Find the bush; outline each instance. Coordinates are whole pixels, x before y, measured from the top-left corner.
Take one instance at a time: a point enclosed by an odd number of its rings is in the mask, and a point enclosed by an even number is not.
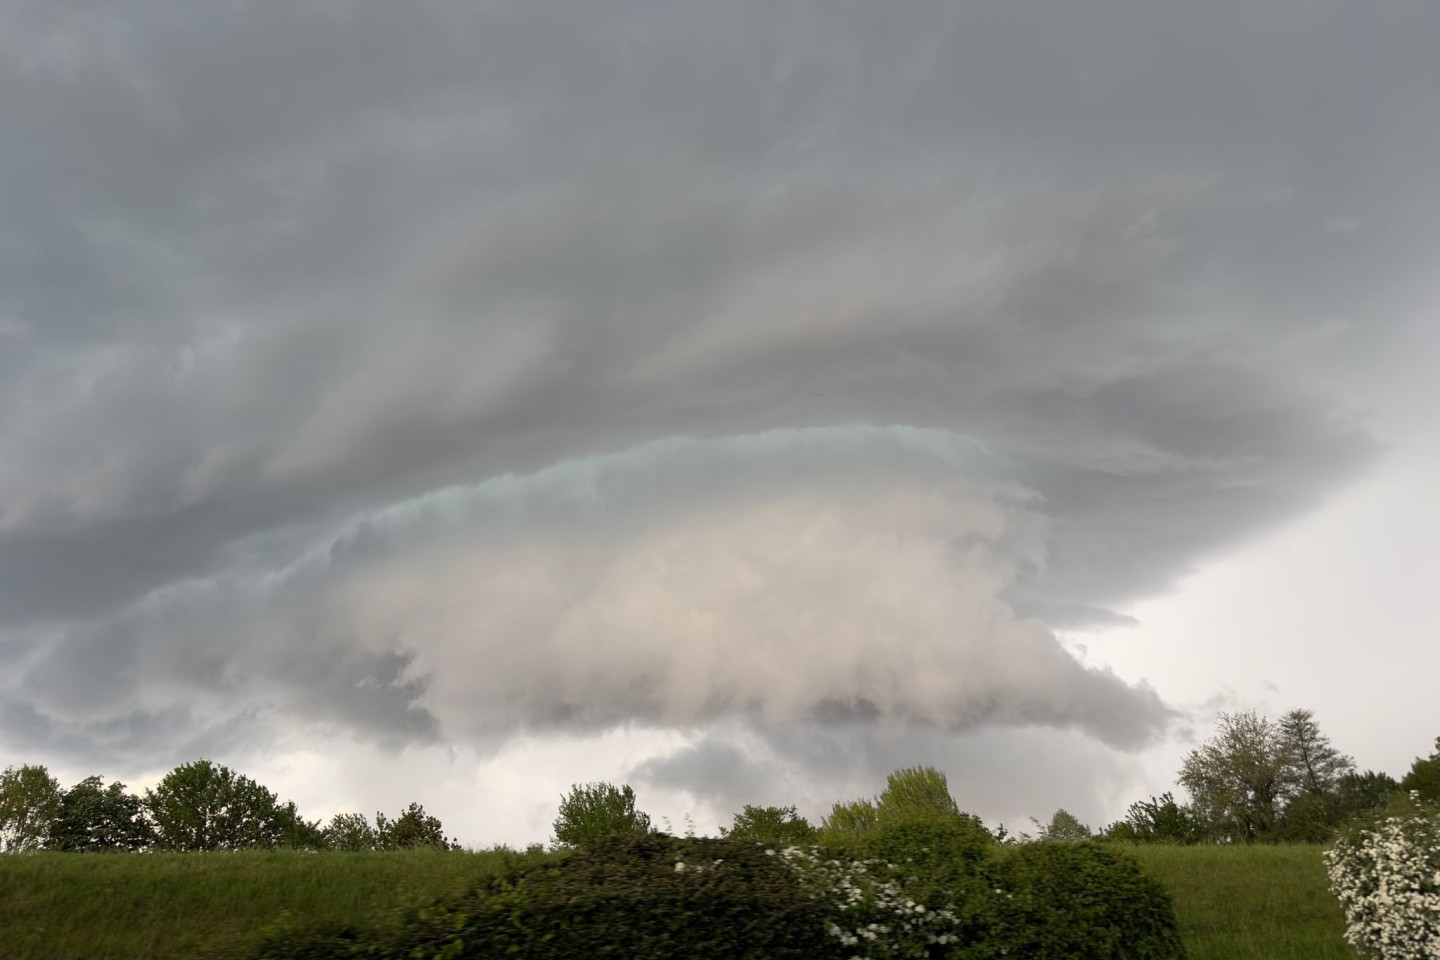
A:
[[[678,838],[657,834],[615,834],[592,841],[562,859],[537,863],[520,857],[505,875],[486,878],[472,893],[411,911],[399,933],[366,933],[349,929],[298,931],[274,935],[257,954],[264,960],[327,960],[344,957],[520,958],[527,960],[621,957],[631,960],[747,960],[840,960],[839,949],[825,938],[823,905],[805,896],[795,875],[760,846],[723,840]]]
[[[907,893],[927,905],[937,906],[944,902],[966,899],[980,882],[981,866],[1000,846],[978,818],[963,814],[882,822],[855,840],[827,848],[859,862],[873,860],[893,865],[904,876]]]
[[[467,895],[432,902],[372,931],[338,928],[276,932],[257,955],[264,960],[333,960],[337,958],[516,958],[522,960],[623,957],[627,960],[792,960],[931,958],[974,960],[1022,957],[1037,960],[1175,960],[1184,957],[1168,895],[1116,849],[1086,841],[1001,846],[972,818],[951,815],[885,824],[853,851],[860,861],[841,851],[774,847],[724,840],[613,833],[557,858],[514,854],[514,860]]]
[[[885,960],[904,957],[918,958],[950,956],[962,943],[983,942],[989,926],[974,921],[975,908],[984,906],[984,890],[976,888],[963,898],[964,908],[955,905],[949,896],[928,902],[914,890],[916,877],[906,875],[907,865],[878,860],[856,861],[839,857],[827,857],[816,848],[805,850],[790,846],[776,855],[795,870],[807,895],[823,904],[827,913],[825,932],[853,960]]]
[[[1440,807],[1425,802],[1417,792],[1395,804],[1388,813],[1357,820],[1325,855],[1332,890],[1339,899],[1347,917],[1346,939],[1354,946],[1386,960],[1434,960],[1440,956]]]
[[[1004,847],[986,873],[996,905],[990,950],[1006,956],[1050,960],[1176,960],[1185,956],[1171,899],[1161,884],[1142,874],[1137,864],[1114,848],[1095,842],[1041,842]],[[993,956],[990,951],[975,956]]]

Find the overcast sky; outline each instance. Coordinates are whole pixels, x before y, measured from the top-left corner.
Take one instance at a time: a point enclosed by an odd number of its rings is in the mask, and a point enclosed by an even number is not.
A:
[[[631,782],[651,815],[709,833],[745,803],[796,803],[814,819],[908,764],[939,766],[963,808],[1022,829],[1062,805],[1097,827],[1173,784],[1179,760],[1224,710],[1308,708],[1358,765],[1401,775],[1440,733],[1440,620],[1434,603],[1440,519],[1440,7],[1428,2],[699,2],[10,2],[0,6],[0,764],[45,763],[67,784],[95,772],[143,787],[176,764],[206,756],[255,777],[314,817],[422,803],[469,845],[547,840],[560,793],[577,781]]]

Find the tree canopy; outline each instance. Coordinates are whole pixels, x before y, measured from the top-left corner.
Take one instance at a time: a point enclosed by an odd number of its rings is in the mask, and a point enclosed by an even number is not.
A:
[[[18,768],[7,767],[0,777],[0,849],[9,852],[23,852],[41,849],[47,845],[53,824],[60,812],[62,797],[58,781],[50,775],[46,766],[24,765]]]
[[[146,791],[144,805],[155,826],[157,845],[163,849],[178,851],[222,850],[257,847],[272,848],[290,844],[293,838],[318,828],[299,820],[292,803],[281,807],[275,794],[251,779],[226,767],[203,759],[174,768],[152,789]]]
[[[636,809],[635,793],[629,785],[616,786],[602,781],[583,785],[575,784],[568,795],[561,798],[559,813],[553,825],[555,843],[566,846],[576,846],[605,835],[615,833],[652,833],[650,817]]]
[[[154,828],[146,818],[143,804],[139,797],[127,792],[125,784],[115,781],[106,786],[101,776],[90,776],[77,783],[63,794],[57,818],[52,826],[49,847],[54,850],[80,852],[110,850],[138,851],[148,848],[155,840]]]

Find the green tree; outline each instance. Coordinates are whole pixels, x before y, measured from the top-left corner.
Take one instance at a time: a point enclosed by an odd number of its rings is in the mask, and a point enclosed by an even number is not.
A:
[[[7,767],[0,777],[0,852],[27,852],[43,849],[47,844],[54,824],[60,812],[62,796],[58,781],[50,776],[46,767],[38,765],[23,765],[19,768]]]
[[[1290,797],[1305,794],[1316,796],[1333,795],[1341,777],[1354,771],[1354,763],[1351,758],[1340,753],[1321,732],[1312,712],[1308,710],[1294,709],[1285,714],[1278,723],[1278,746],[1284,762],[1285,776],[1284,788]]]
[[[116,781],[106,787],[101,776],[91,776],[77,783],[62,795],[59,814],[52,829],[49,847],[60,851],[79,852],[120,850],[129,851],[145,850],[154,843],[155,836],[153,828],[146,818],[141,799],[127,791],[123,783]]]
[[[324,845],[329,849],[345,851],[368,851],[378,849],[379,839],[376,831],[363,813],[341,813],[333,816],[324,830]]]
[[[280,836],[280,845],[288,848],[297,849],[319,850],[325,848],[326,842],[324,831],[319,821],[308,821],[301,817],[294,802],[290,801],[276,808],[275,815]]]
[[[285,845],[293,834],[296,820],[292,804],[288,809],[279,805],[275,794],[249,778],[238,774],[226,767],[204,759],[174,768],[154,789],[146,791],[144,805],[157,831],[157,846],[163,849],[181,851],[224,850],[258,847],[273,848]]]
[[[819,833],[822,840],[828,843],[842,842],[859,839],[877,827],[879,823],[879,813],[874,801],[862,798],[851,802],[837,802],[833,804],[831,814],[823,820]]]
[[[1210,838],[1208,827],[1189,806],[1178,804],[1171,793],[1167,792],[1158,797],[1153,796],[1147,801],[1138,801],[1131,804],[1124,819],[1108,826],[1102,833],[1106,839],[1132,843],[1160,843],[1193,844],[1200,843]]]
[[[375,834],[377,846],[381,849],[416,849],[420,848],[459,849],[459,844],[445,837],[441,820],[426,813],[422,805],[412,802],[395,820],[391,820],[382,813],[377,812]]]
[[[911,819],[919,817],[952,817],[960,815],[960,810],[949,790],[946,776],[934,767],[923,766],[897,769],[887,777],[886,786],[877,799],[876,808],[880,819]]]
[[[949,790],[946,775],[932,767],[921,766],[898,769],[888,776],[884,790],[875,798],[835,803],[829,816],[823,821],[818,837],[825,843],[842,843],[863,838],[884,825],[931,821],[965,820],[984,831],[984,826],[978,817],[961,812]]]
[[[1048,824],[1039,826],[1038,840],[1046,841],[1077,841],[1090,839],[1093,833],[1090,827],[1061,807],[1053,815]]]
[[[1435,750],[1428,758],[1416,758],[1411,768],[1398,784],[1404,792],[1418,792],[1423,800],[1440,804],[1440,737],[1436,737]]]
[[[1385,773],[1368,770],[1362,773],[1350,772],[1339,777],[1335,792],[1336,805],[1341,819],[1347,819],[1358,813],[1384,809],[1394,794],[1401,790],[1401,785],[1392,777]]]
[[[635,793],[629,785],[616,786],[603,782],[573,785],[570,794],[562,797],[557,818],[553,824],[555,845],[577,846],[606,835],[617,833],[633,833],[644,834],[652,832],[650,817],[635,808]]]
[[[1217,840],[1249,843],[1268,838],[1276,823],[1287,787],[1294,777],[1276,724],[1252,711],[1220,715],[1215,736],[1186,756],[1178,780],[1190,792],[1193,809],[1210,827]]]
[[[721,828],[721,836],[730,839],[756,842],[780,846],[805,845],[814,839],[817,830],[804,818],[799,816],[795,806],[772,806],[760,807],[746,804],[740,813],[735,814],[733,823],[729,829]]]

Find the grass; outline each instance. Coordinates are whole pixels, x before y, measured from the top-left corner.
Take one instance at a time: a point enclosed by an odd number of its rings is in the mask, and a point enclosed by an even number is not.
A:
[[[253,942],[268,926],[289,917],[318,921],[361,922],[392,915],[394,905],[464,890],[476,877],[495,870],[496,853],[390,852],[384,853],[243,852],[207,854],[43,854],[0,857],[0,956],[10,960],[96,960],[192,958],[207,951],[235,953]]]
[[[0,857],[0,957],[12,960],[97,960],[191,958],[216,951],[237,956],[269,926],[289,917],[342,923],[394,917],[394,905],[462,891],[477,877],[496,870],[504,854],[419,852],[324,854],[246,852],[225,854],[147,855],[48,854]],[[1126,849],[1171,892],[1191,960],[1355,960],[1356,954],[1342,941],[1343,915],[1327,888],[1320,847],[1193,847],[1139,846]]]
[[[1344,919],[1339,903],[1329,891],[1319,845],[1235,847],[1221,846],[1136,846],[1127,848],[1148,874],[1161,882],[1171,893],[1190,960],[1356,960],[1357,954],[1343,939]]]

